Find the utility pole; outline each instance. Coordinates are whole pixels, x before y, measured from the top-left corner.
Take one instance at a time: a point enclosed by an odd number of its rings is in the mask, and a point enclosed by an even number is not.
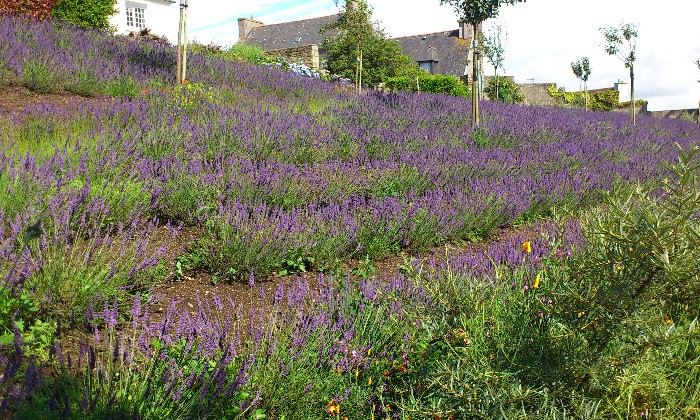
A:
[[[187,54],[187,18],[188,0],[180,0],[180,12],[178,38],[177,59],[177,74],[176,79],[179,86],[186,78]]]

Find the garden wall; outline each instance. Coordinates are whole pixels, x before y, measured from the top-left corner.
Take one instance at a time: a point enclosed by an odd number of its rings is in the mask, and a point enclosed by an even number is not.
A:
[[[557,86],[555,83],[529,83],[527,84],[518,84],[525,98],[523,103],[524,105],[545,106],[565,107],[566,105],[563,98],[555,98],[550,95],[548,90],[551,85]]]
[[[651,111],[647,113],[654,117],[661,118],[665,118],[684,119],[691,120],[697,122],[699,121],[699,111],[696,107],[692,109],[671,110],[655,111]]]

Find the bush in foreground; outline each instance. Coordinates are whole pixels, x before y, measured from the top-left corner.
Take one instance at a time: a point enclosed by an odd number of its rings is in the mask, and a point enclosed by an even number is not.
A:
[[[700,193],[697,176],[700,165],[697,147],[682,153],[661,191],[639,187],[611,193],[601,208],[582,217],[581,230],[586,240],[579,250],[561,247],[560,238],[552,237],[553,252],[543,258],[535,257],[530,241],[523,243],[521,251],[524,262],[531,261],[502,276],[502,267],[495,266],[490,281],[439,270],[428,277],[418,272],[414,277],[429,290],[435,304],[424,317],[426,326],[414,348],[419,350],[409,360],[415,368],[399,379],[399,406],[411,419],[418,415],[499,418],[563,417],[688,418],[698,415],[700,372],[700,334],[698,302],[700,273],[699,229]]]

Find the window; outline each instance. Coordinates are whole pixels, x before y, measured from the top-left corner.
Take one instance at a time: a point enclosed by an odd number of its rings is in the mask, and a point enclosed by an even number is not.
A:
[[[126,4],[126,10],[127,26],[133,28],[137,28],[142,29],[146,27],[145,20],[145,7],[141,5]]]
[[[419,64],[420,68],[425,71],[432,74],[433,73],[434,65],[434,61],[420,61]]]

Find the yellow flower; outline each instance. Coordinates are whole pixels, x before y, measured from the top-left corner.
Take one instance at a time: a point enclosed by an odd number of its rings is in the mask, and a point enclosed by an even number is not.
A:
[[[537,275],[535,279],[533,284],[533,288],[536,289],[538,288],[540,284],[540,280],[541,280],[539,275]]]
[[[671,318],[666,315],[664,317],[664,324],[669,325],[673,324],[674,322]]]
[[[370,376],[368,379],[368,385],[371,385],[372,383],[372,379]]]
[[[334,415],[339,415],[340,411],[340,409],[339,405],[335,403],[334,399],[331,399],[329,403],[328,404],[328,408],[329,414]]]
[[[579,319],[581,317],[584,315],[585,315],[585,311],[579,311],[578,314]]]
[[[527,241],[523,243],[522,242],[521,247],[522,251],[529,254],[530,253],[532,252],[531,242],[529,241]]]

